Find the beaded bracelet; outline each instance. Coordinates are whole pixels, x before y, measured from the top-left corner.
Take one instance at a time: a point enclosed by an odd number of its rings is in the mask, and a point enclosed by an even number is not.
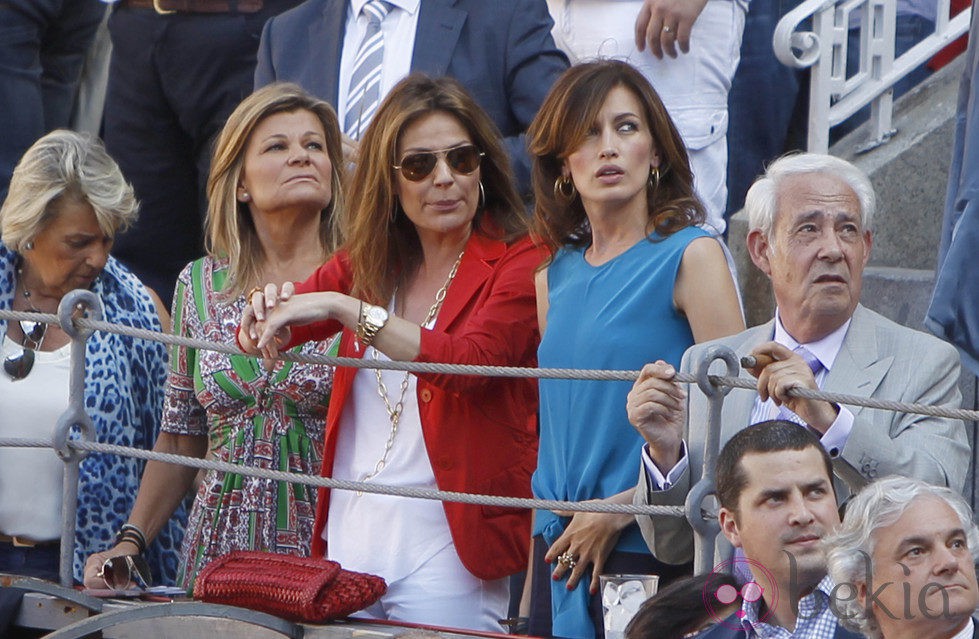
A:
[[[131,533],[119,533],[116,537],[116,544],[127,542],[132,543],[137,549],[137,554],[142,554],[145,550],[145,545],[139,537]]]
[[[134,524],[126,523],[120,529],[116,536],[115,542],[118,544],[124,541],[128,541],[137,547],[138,553],[141,554],[145,552],[147,547],[146,537],[142,530]]]

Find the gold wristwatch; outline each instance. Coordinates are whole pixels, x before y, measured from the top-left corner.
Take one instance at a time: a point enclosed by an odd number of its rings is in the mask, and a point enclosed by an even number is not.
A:
[[[386,309],[379,306],[367,304],[362,304],[361,311],[356,331],[358,340],[364,348],[370,346],[378,333],[385,325],[389,319],[389,315]]]

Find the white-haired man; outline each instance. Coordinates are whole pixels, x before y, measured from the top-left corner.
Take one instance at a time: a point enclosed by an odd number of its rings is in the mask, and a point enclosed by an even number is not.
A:
[[[972,618],[979,601],[975,562],[979,554],[979,534],[969,506],[962,497],[947,488],[934,486],[918,480],[895,476],[878,481],[862,490],[848,505],[843,524],[836,534],[826,539],[829,573],[835,584],[832,599],[837,616],[844,625],[872,639],[973,639],[979,636],[979,630]]]
[[[962,490],[971,452],[962,422],[957,420],[850,407],[822,401],[789,397],[789,388],[800,387],[957,408],[961,400],[958,384],[960,365],[955,349],[934,337],[899,325],[859,305],[862,276],[872,245],[871,225],[876,203],[870,180],[854,165],[833,156],[806,153],[786,156],[775,161],[750,189],[745,203],[751,228],[746,241],[753,262],[770,278],[778,310],[768,323],[727,338],[690,347],[681,363],[686,372],[696,367],[710,347],[722,344],[742,356],[752,354],[760,364],[750,372],[758,377],[758,396],[734,390],[724,402],[721,418],[721,444],[749,424],[773,418],[787,418],[811,428],[834,460],[834,467],[867,480],[899,473]],[[639,504],[682,505],[691,486],[700,478],[707,427],[708,402],[695,388],[688,396],[673,379],[675,372],[666,363],[647,364],[628,397],[628,418],[644,437],[643,467],[635,500]],[[660,560],[678,563],[691,557],[692,537],[685,521],[677,518],[639,516],[639,522],[649,546]]]

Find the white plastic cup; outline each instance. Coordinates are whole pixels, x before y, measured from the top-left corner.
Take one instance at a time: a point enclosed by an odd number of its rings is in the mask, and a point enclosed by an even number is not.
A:
[[[609,574],[600,576],[600,593],[602,600],[605,639],[623,639],[625,628],[638,611],[644,601],[657,592],[659,576],[655,575],[633,574]]]

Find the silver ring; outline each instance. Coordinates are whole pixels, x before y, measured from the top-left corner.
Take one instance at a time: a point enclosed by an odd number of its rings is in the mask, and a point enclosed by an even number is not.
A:
[[[664,25],[663,27],[663,31],[667,33],[668,33],[672,32],[673,28],[668,25]]]

